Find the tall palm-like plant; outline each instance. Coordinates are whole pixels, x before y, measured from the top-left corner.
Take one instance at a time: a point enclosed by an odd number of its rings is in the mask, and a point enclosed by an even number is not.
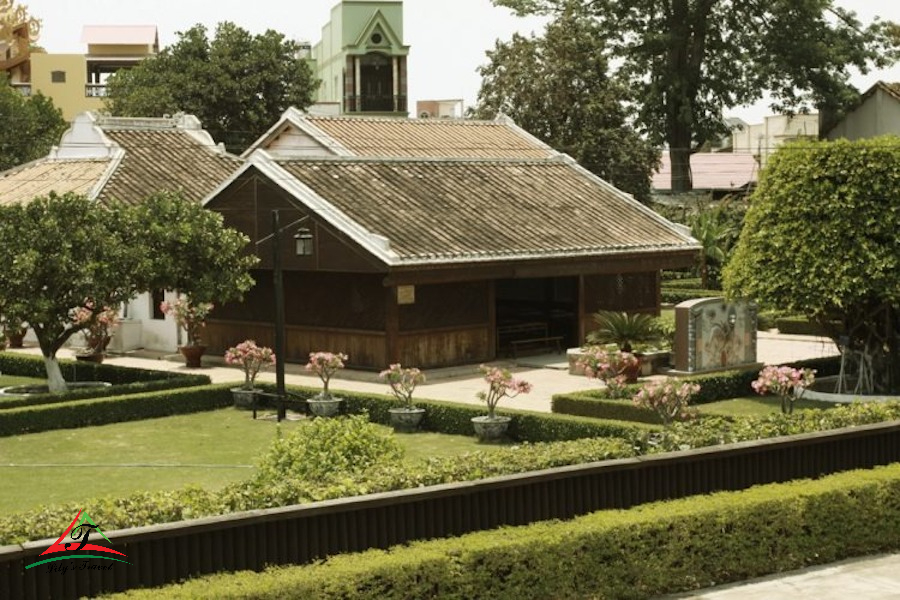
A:
[[[703,289],[709,289],[709,265],[710,261],[720,264],[724,264],[727,253],[727,243],[731,233],[731,227],[719,217],[718,211],[710,210],[704,210],[695,216],[691,225],[691,235],[702,245],[702,252],[700,256],[700,276]]]

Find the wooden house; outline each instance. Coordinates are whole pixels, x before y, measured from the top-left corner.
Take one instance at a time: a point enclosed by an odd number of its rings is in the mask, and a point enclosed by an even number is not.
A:
[[[506,120],[487,121],[341,117],[312,117],[291,109],[245,155],[246,163],[205,200],[207,208],[223,213],[226,224],[247,233],[261,261],[255,275],[257,282],[241,303],[218,306],[203,335],[211,353],[218,353],[248,337],[270,346],[274,337],[274,244],[278,242],[286,308],[286,360],[304,362],[311,350],[345,351],[354,367],[380,369],[391,363],[430,368],[487,361],[527,347],[578,346],[591,326],[591,314],[599,309],[658,312],[660,270],[690,266],[700,246],[687,233]],[[275,212],[280,225],[273,235]]]

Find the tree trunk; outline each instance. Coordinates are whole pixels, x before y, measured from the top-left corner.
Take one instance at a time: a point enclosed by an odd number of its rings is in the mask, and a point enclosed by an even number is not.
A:
[[[691,136],[689,132],[685,135],[678,135],[670,140],[672,146],[669,151],[671,170],[671,189],[673,194],[688,192],[693,189],[690,162],[691,151],[690,147],[691,141]]]
[[[63,377],[57,357],[54,355],[50,356],[44,356],[45,366],[47,377],[48,386],[51,393],[63,393],[68,390],[67,385]]]

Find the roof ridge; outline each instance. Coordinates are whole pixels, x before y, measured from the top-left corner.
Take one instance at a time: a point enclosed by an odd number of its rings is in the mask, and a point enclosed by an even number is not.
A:
[[[407,117],[368,116],[362,115],[316,115],[306,114],[305,117],[310,120],[315,121],[319,120],[326,121],[353,121],[384,122],[389,123],[394,122],[411,123],[424,125],[428,124],[441,123],[459,125],[500,126],[505,126],[506,124],[495,120],[487,119],[470,119],[463,117],[451,117],[429,118],[428,119]]]
[[[520,158],[510,157],[487,158],[483,157],[390,157],[368,156],[335,156],[295,157],[273,157],[269,159],[277,163],[400,163],[406,164],[411,163],[444,163],[475,164],[479,163],[490,164],[496,163],[505,164],[539,165],[544,164],[569,164],[565,155],[559,154],[545,157]]]

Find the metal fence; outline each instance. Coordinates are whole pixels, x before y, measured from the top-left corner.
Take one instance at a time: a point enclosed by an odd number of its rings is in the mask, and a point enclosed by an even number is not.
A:
[[[114,563],[110,570],[51,572],[43,566],[25,570],[54,539],[0,548],[0,598],[73,598],[126,589],[161,585],[198,574],[249,569],[258,570],[272,564],[301,564],[329,555],[391,546],[413,540],[449,536],[506,525],[518,525],[554,518],[564,519],[602,509],[623,508],[648,502],[724,490],[738,490],[759,484],[814,477],[850,469],[865,468],[900,461],[900,421],[667,454],[578,465],[517,475],[415,489],[117,531],[105,532],[116,550],[126,553],[130,565]]]

